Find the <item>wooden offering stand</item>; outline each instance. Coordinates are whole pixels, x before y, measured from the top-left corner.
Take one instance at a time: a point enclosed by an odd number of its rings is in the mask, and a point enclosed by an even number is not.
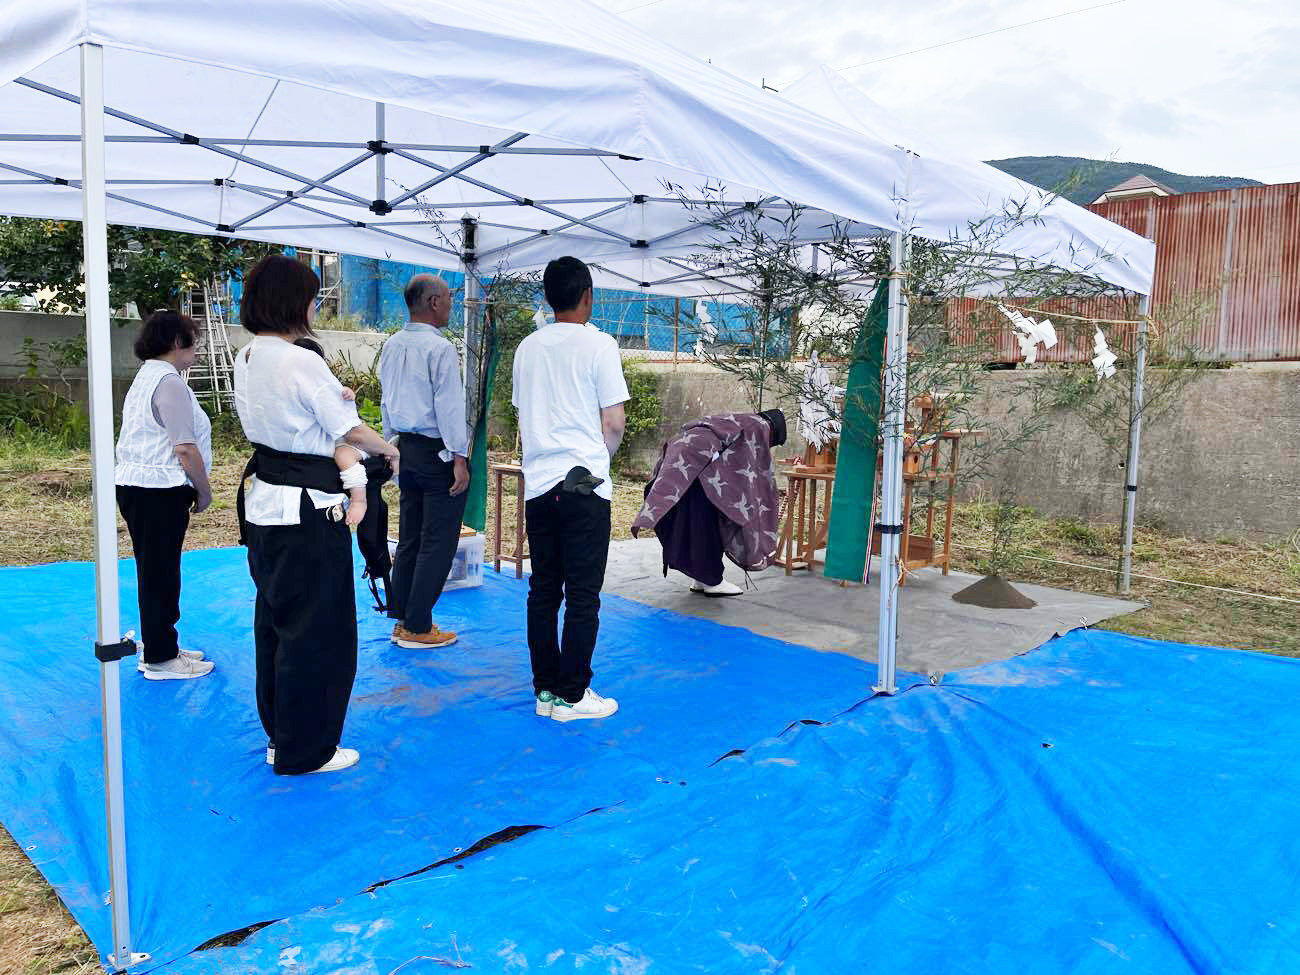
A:
[[[900,561],[904,569],[898,585],[905,585],[907,572],[938,565],[946,576],[951,568],[951,537],[955,503],[955,487],[960,467],[961,442],[963,438],[977,435],[978,431],[966,429],[943,429],[949,404],[941,400],[937,404],[928,393],[913,400],[913,406],[919,414],[917,423],[908,425],[904,436],[903,479],[904,489],[902,523],[907,529],[900,538]],[[915,495],[918,489],[922,490],[926,514],[924,534],[911,531]],[[880,535],[872,530],[872,555],[880,553]],[[936,524],[942,518],[942,535],[936,538]],[[883,460],[877,467],[883,472]]]
[[[787,576],[796,570],[811,569],[823,561],[817,557],[817,552],[826,547],[831,506],[832,489],[835,473],[837,442],[832,441],[820,449],[808,444],[802,457],[782,464],[787,480],[784,524],[773,564],[783,567]]]

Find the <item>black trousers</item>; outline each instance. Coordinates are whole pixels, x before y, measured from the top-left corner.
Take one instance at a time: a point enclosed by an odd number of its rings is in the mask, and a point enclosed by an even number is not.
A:
[[[343,521],[331,521],[327,510],[316,510],[305,491],[300,505],[300,525],[278,526],[246,525],[249,568],[257,590],[254,624],[256,652],[256,696],[259,715],[269,740],[276,745],[275,772],[285,775],[315,771],[332,757],[340,741],[357,665],[357,629],[351,536]]]
[[[395,554],[388,616],[399,621],[411,633],[427,633],[433,627],[432,610],[442,592],[456,554],[468,492],[452,497],[449,493],[454,481],[454,464],[439,459],[442,441],[403,432],[400,436],[399,515],[399,541]]]
[[[607,563],[611,520],[611,503],[597,496],[560,491],[558,486],[526,503],[527,531],[532,570],[527,606],[527,632],[536,692],[547,690],[574,704],[581,699],[592,679],[591,662],[598,633],[600,598]],[[557,639],[558,612],[563,602],[565,610],[562,638]]]
[[[161,664],[178,656],[178,635],[175,625],[180,619],[181,555],[191,508],[197,496],[195,490],[189,485],[170,488],[150,488],[118,485],[116,489],[117,502],[131,537],[136,565],[139,611],[145,663]]]

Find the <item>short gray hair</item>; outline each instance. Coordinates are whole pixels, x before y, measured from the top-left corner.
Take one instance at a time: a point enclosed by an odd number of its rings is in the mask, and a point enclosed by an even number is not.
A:
[[[449,288],[441,277],[428,273],[421,273],[412,277],[408,282],[404,291],[404,297],[409,312],[414,312],[423,302],[431,289],[435,289],[439,283],[449,292]]]

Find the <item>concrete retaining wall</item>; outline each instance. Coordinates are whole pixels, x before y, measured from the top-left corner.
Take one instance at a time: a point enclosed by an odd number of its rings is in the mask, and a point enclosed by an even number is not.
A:
[[[39,346],[84,336],[84,319],[80,316],[0,311],[0,387],[22,385],[28,382],[25,375],[27,366],[23,353],[24,340],[30,338]],[[114,321],[112,328],[112,366],[114,382],[115,409],[120,410],[122,402],[140,364],[133,354],[133,346],[140,324],[138,320]],[[386,337],[385,333],[373,332],[321,331],[316,334],[329,355],[346,354],[360,367],[368,367]],[[83,369],[68,377],[73,397],[83,402],[88,401],[87,387]],[[240,326],[228,326],[228,336],[233,348],[238,349],[251,340],[251,335]],[[54,378],[46,368],[41,378],[47,382]]]
[[[1288,538],[1300,528],[1300,364],[1260,364],[1210,372],[1189,387],[1173,413],[1145,430],[1139,476],[1139,519],[1160,522],[1172,531],[1199,537],[1226,535],[1271,539]],[[995,477],[967,482],[965,494],[996,493],[998,479],[1007,476],[997,465],[1013,465],[1016,500],[1048,514],[1116,522],[1122,506],[1123,458],[1110,454],[1077,416],[1060,411],[1023,451],[1002,455],[994,465]],[[703,365],[642,365],[659,376],[665,419],[656,436],[642,441],[634,455],[638,463],[652,464],[660,442],[687,420],[710,413],[754,408],[736,381]],[[990,372],[985,379],[980,412],[994,418],[1004,415],[1026,373]],[[797,437],[784,454],[803,450]],[[793,417],[789,404],[779,404]]]

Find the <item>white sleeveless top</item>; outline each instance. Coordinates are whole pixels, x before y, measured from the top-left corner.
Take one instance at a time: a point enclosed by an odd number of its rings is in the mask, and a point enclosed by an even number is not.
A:
[[[154,417],[152,403],[153,397],[159,383],[168,376],[180,376],[175,367],[162,359],[150,359],[142,364],[125,398],[121,429],[117,443],[115,481],[117,485],[156,488],[182,487],[190,482],[177,456],[165,427]],[[192,391],[189,391],[196,443],[207,471],[212,469],[211,424]]]

